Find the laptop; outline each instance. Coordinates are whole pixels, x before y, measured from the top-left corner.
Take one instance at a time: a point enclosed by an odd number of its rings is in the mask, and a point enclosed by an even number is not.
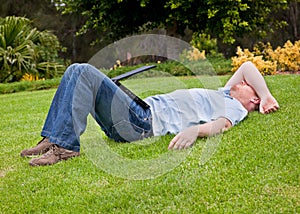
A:
[[[151,108],[150,107],[150,106],[140,98],[127,88],[119,82],[122,80],[134,75],[145,71],[156,67],[156,65],[150,65],[148,66],[143,66],[134,70],[130,71],[112,78],[111,79],[114,83],[130,97],[145,109]]]

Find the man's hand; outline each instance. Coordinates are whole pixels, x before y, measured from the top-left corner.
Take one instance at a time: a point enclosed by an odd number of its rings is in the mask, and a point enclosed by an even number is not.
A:
[[[192,126],[188,128],[185,129],[177,134],[171,141],[168,148],[171,149],[180,149],[187,148],[193,145],[193,144],[197,139],[197,137],[204,137],[213,136],[217,134],[219,134],[229,129],[232,125],[231,123],[228,119],[224,118],[219,118],[219,119],[212,121],[199,125]]]
[[[226,86],[233,86],[243,81],[246,81],[248,85],[250,85],[254,90],[260,99],[260,103],[259,110],[262,114],[265,114],[273,112],[277,110],[278,110],[279,106],[276,100],[271,94],[262,75],[256,67],[252,62],[248,61],[248,62],[243,63],[240,67],[229,80],[226,84]]]
[[[262,99],[260,102],[259,111],[263,114],[267,114],[278,110],[279,109],[279,105],[274,97],[270,95],[266,99]]]
[[[168,148],[171,149],[181,149],[190,147],[196,140],[198,136],[199,130],[199,126],[192,126],[188,128],[177,134],[171,141]]]

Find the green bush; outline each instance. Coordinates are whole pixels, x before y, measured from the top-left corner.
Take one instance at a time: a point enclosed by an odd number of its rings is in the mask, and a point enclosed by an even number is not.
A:
[[[56,36],[48,31],[41,32],[31,26],[32,22],[28,19],[23,17],[8,16],[10,17],[0,18],[0,82],[13,82],[21,80],[26,73],[37,78],[52,78],[56,76],[65,69],[61,59],[58,58],[58,53],[62,48]]]
[[[5,94],[18,92],[25,91],[32,91],[46,89],[54,88],[58,87],[61,78],[56,78],[47,80],[29,81],[23,81],[11,83],[4,83],[6,84],[0,83],[0,94]]]
[[[218,55],[218,52],[217,39],[211,38],[212,37],[208,34],[204,33],[194,33],[192,37],[192,41],[189,43],[200,51],[202,51],[204,50],[207,55]]]
[[[208,59],[192,62],[186,62],[181,63],[176,61],[167,61],[163,63],[148,63],[158,66],[154,69],[152,69],[139,75],[139,77],[167,76],[187,76],[200,75],[204,75],[208,74],[209,75],[213,74],[222,75],[227,74],[231,72],[231,60],[219,55],[213,56],[211,55],[206,58]],[[113,70],[100,70],[105,73],[110,77],[113,77],[137,68],[142,66],[141,64],[134,66],[122,66],[117,68]]]

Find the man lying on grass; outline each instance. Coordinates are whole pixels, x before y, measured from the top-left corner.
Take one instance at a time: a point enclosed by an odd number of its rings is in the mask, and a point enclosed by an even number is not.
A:
[[[177,90],[167,94],[152,96],[145,99],[150,108],[144,108],[134,101],[106,76],[94,67],[87,64],[73,64],[66,71],[56,92],[51,105],[41,134],[43,138],[34,148],[23,150],[20,156],[25,157],[36,155],[42,156],[30,160],[29,164],[33,166],[48,165],[80,155],[80,136],[86,128],[88,114],[91,113],[97,122],[108,137],[118,142],[130,142],[153,136],[159,136],[169,134],[176,134],[169,144],[168,149],[181,149],[189,147],[200,137],[210,136],[224,132],[244,119],[249,111],[259,110],[263,114],[275,111],[279,108],[277,101],[271,94],[261,74],[250,61],[242,65],[229,80],[224,87],[218,90],[211,90],[198,88]]]

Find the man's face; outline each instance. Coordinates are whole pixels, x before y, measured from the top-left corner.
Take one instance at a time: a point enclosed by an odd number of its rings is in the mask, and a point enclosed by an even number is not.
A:
[[[244,107],[248,110],[248,112],[254,111],[258,109],[260,101],[258,97],[252,87],[247,84],[246,82],[242,82],[242,83],[236,85],[231,88],[232,92],[232,96],[240,101]]]

